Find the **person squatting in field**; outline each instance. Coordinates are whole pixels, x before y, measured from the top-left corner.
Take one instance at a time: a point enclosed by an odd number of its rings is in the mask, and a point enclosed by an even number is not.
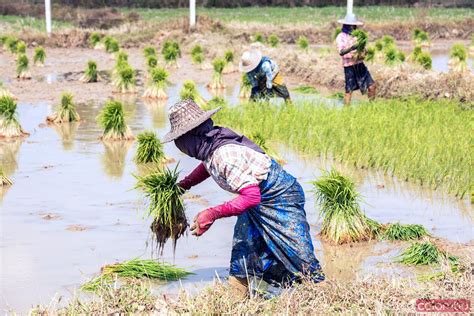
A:
[[[204,234],[216,220],[226,217],[237,216],[237,221],[234,228],[229,281],[231,288],[237,295],[244,296],[248,294],[248,276],[254,276],[262,279],[268,283],[279,286],[288,286],[301,280],[302,275],[308,276],[315,282],[324,281],[324,276],[319,263],[315,256],[304,206],[305,196],[302,187],[295,178],[284,170],[276,161],[271,159],[261,148],[247,138],[227,128],[215,126],[211,118],[220,108],[205,112],[191,100],[182,100],[169,109],[169,118],[172,130],[164,136],[163,143],[174,141],[179,151],[202,162],[191,173],[178,183],[185,191],[211,177],[223,189],[237,195],[234,199],[217,206],[209,208],[198,213],[191,227],[192,234],[198,236]]]

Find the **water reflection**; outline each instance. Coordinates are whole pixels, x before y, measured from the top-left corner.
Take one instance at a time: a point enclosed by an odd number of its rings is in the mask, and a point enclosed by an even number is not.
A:
[[[23,141],[22,139],[15,139],[13,140],[0,142],[0,162],[2,166],[4,173],[8,176],[12,175],[18,167],[17,160],[17,155]]]
[[[167,122],[167,118],[166,111],[167,101],[165,100],[145,100],[143,103],[151,115],[153,124],[153,127],[156,128],[161,129],[166,127]]]
[[[133,141],[103,141],[105,151],[102,157],[102,164],[105,174],[114,179],[120,179],[123,175],[126,164],[126,160],[127,154],[129,150],[133,143]]]
[[[61,137],[62,143],[64,150],[70,150],[74,149],[74,142],[76,135],[76,133],[80,124],[80,122],[67,122],[69,123],[56,124],[52,123],[48,125],[54,129],[58,134]]]

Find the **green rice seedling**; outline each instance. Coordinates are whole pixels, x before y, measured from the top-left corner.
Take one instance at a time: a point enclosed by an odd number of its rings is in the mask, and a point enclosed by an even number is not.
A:
[[[157,67],[158,63],[158,60],[156,56],[149,56],[148,58],[147,56],[146,63],[148,68],[148,72],[149,72],[156,67]]]
[[[386,35],[382,37],[383,48],[385,48],[396,45],[395,44],[395,40],[392,36],[388,35]]]
[[[206,104],[202,106],[202,109],[205,110],[211,110],[215,109],[219,107],[224,108],[228,106],[228,105],[225,99],[221,97],[217,96],[215,96]]]
[[[207,103],[204,99],[199,93],[196,86],[195,82],[191,80],[186,80],[183,82],[183,86],[180,92],[180,99],[183,100],[190,99],[192,100],[202,108],[204,108],[205,107]]]
[[[156,57],[157,55],[157,53],[155,47],[151,46],[146,46],[143,51],[143,52],[145,59],[148,59],[150,57]]]
[[[268,38],[268,43],[269,41],[270,46],[275,48],[279,46],[280,41],[279,37],[275,34],[271,34]]]
[[[252,86],[247,74],[243,74],[242,76],[241,83],[240,87],[239,98],[244,99],[249,99],[251,95]]]
[[[404,241],[420,239],[422,237],[429,235],[425,228],[421,225],[413,224],[408,224],[406,225],[398,223],[388,224],[385,230],[381,235],[381,239],[392,240],[402,240]]]
[[[414,42],[415,42],[418,44],[427,43],[429,42],[429,38],[428,33],[418,28],[415,28],[413,32],[412,38]]]
[[[111,36],[106,36],[104,39],[104,43],[106,52],[110,54],[119,52],[120,48],[119,42],[114,38]]]
[[[265,42],[265,38],[264,38],[263,34],[258,32],[258,34],[257,32],[254,36],[254,42],[264,43]]]
[[[6,35],[1,35],[0,38],[0,44],[3,45],[4,45],[8,38],[8,36]]]
[[[353,31],[352,31],[351,35],[355,37],[357,40],[357,53],[359,54],[364,51],[368,42],[368,36],[367,32],[366,32],[361,29],[357,29]]]
[[[157,168],[150,173],[144,176],[135,176],[137,180],[136,188],[143,192],[148,203],[147,215],[153,218],[151,229],[155,236],[158,248],[162,254],[164,245],[170,237],[173,244],[173,251],[175,251],[177,241],[185,232],[188,225],[186,217],[184,203],[181,196],[185,191],[177,183],[179,173],[176,169],[169,169],[166,167],[161,169]]]
[[[406,56],[404,52],[400,50],[398,50],[397,53],[397,59],[400,60],[398,61],[402,63],[406,60]]]
[[[167,94],[165,90],[167,86],[167,79],[169,75],[167,71],[163,68],[154,68],[150,70],[150,76],[148,86],[144,93],[143,98],[160,99],[166,99],[168,98]]]
[[[191,56],[192,60],[192,62],[198,65],[202,68],[202,65],[204,61],[204,55],[201,53],[196,53]]]
[[[125,67],[130,66],[128,62],[128,55],[125,51],[121,50],[116,54],[116,62],[115,64],[113,73],[116,74],[118,74],[119,70]]]
[[[33,61],[36,66],[43,67],[44,65],[45,60],[46,56],[46,53],[43,47],[41,46],[39,46],[35,48],[34,53]]]
[[[418,45],[416,46],[415,46],[411,54],[410,55],[410,60],[415,62],[418,58],[418,57],[422,52],[422,47]]]
[[[264,135],[259,132],[249,135],[249,139],[262,149],[265,153],[276,161],[281,164],[286,164],[286,161],[275,151],[269,147],[268,146],[266,142],[266,137],[265,139]]]
[[[17,69],[16,67],[17,74],[17,78],[20,79],[31,79],[31,75],[29,71],[29,62],[28,58],[25,54],[21,54],[18,56],[17,63]]]
[[[446,255],[435,245],[428,241],[418,242],[412,243],[410,247],[405,250],[401,255],[396,258],[396,262],[401,263],[408,265],[426,265],[439,264]]]
[[[196,44],[192,49],[191,51],[191,55],[204,54],[204,52],[203,48],[200,44]]]
[[[369,46],[371,47],[367,47],[366,55],[364,60],[368,62],[373,62],[375,59],[375,57],[377,50],[374,46]]]
[[[80,121],[80,117],[76,110],[75,105],[73,101],[73,95],[70,93],[63,93],[61,96],[61,102],[58,111],[51,115],[47,117],[47,122],[58,124],[71,122]]]
[[[375,43],[375,47],[376,51],[381,52],[383,50],[384,46],[384,41],[381,39],[377,40]]]
[[[419,54],[416,61],[417,61],[417,63],[421,65],[424,69],[429,70],[432,68],[432,60],[431,56],[429,52],[423,52]]]
[[[150,163],[162,164],[166,160],[165,155],[163,150],[163,146],[153,131],[145,131],[137,135],[137,149],[135,158],[135,162],[139,164]]]
[[[337,36],[342,32],[342,27],[336,27],[333,33],[333,40],[336,40]]]
[[[466,48],[463,44],[459,43],[452,45],[452,47],[450,53],[450,58],[449,65],[452,70],[457,72],[461,72],[466,70],[467,68],[467,62],[468,52]]]
[[[16,53],[19,54],[26,54],[26,43],[23,41],[19,41],[17,44],[16,49]]]
[[[0,98],[0,138],[13,138],[27,136],[28,134],[22,128],[18,120],[16,111],[17,105],[15,101],[12,97],[8,96],[4,96]]]
[[[321,205],[320,213],[323,219],[321,234],[323,238],[338,244],[368,240],[375,238],[380,225],[374,221],[367,218],[361,209],[359,204],[360,198],[358,193],[356,192],[355,185],[352,180],[333,169],[331,172],[325,172],[319,180],[313,182],[315,194],[318,201]]]
[[[101,43],[101,36],[98,32],[94,32],[92,33],[91,33],[88,39],[89,46],[94,49],[99,49],[103,48],[103,45]]]
[[[97,119],[100,125],[104,130],[103,134],[101,137],[102,140],[133,140],[134,138],[132,131],[126,123],[125,118],[123,106],[121,102],[117,101],[108,101],[100,113]]]
[[[166,62],[169,67],[172,67],[179,68],[179,65],[177,61],[178,57],[181,57],[181,50],[178,42],[168,40],[164,42],[162,49],[162,53]]]
[[[12,36],[11,36],[7,38],[4,43],[4,48],[8,50],[11,54],[16,54],[17,52],[17,46],[19,42],[20,41],[16,38]]]
[[[395,46],[389,46],[391,47],[385,49],[385,64],[389,66],[392,66],[397,65],[403,62],[405,58],[404,54],[397,50]]]
[[[309,42],[306,36],[301,35],[297,40],[297,44],[299,48],[306,52],[309,50]]]
[[[344,97],[344,93],[342,92],[337,92],[333,93],[330,97],[330,98],[335,99],[342,100]]]
[[[224,58],[225,64],[224,68],[227,73],[235,72],[234,71],[234,64],[233,66],[234,59],[234,55],[233,51],[229,50],[227,50],[224,54]]]
[[[96,82],[99,80],[98,70],[97,69],[97,65],[95,61],[89,60],[88,62],[83,76],[81,76],[80,81],[85,83]]]
[[[302,94],[319,94],[319,92],[315,87],[311,86],[307,86],[303,85],[304,86],[299,86],[294,89],[294,91],[295,91]]]
[[[221,89],[225,88],[225,84],[223,82],[223,78],[222,74],[225,66],[226,66],[226,62],[225,60],[220,58],[215,58],[212,64],[214,71],[212,83],[208,84],[208,88],[218,90],[216,89]]]
[[[115,92],[119,93],[124,94],[136,93],[136,83],[135,70],[129,66],[127,65],[118,69],[117,78],[114,82],[114,84],[117,89]]]
[[[7,186],[9,186],[13,184],[13,182],[4,172],[2,167],[0,165],[0,187]]]

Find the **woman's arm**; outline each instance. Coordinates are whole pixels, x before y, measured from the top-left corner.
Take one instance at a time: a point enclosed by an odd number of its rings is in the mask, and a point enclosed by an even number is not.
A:
[[[192,187],[202,182],[208,178],[210,177],[210,176],[205,167],[203,163],[200,163],[192,172],[178,183],[178,185],[182,188],[186,190],[188,190]]]

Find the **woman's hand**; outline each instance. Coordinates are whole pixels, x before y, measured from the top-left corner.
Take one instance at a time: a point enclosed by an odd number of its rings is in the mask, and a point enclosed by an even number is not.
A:
[[[219,213],[217,208],[209,208],[205,210],[198,213],[194,219],[194,223],[190,227],[192,235],[199,236],[200,236],[206,232],[211,226],[218,217],[218,213]]]

